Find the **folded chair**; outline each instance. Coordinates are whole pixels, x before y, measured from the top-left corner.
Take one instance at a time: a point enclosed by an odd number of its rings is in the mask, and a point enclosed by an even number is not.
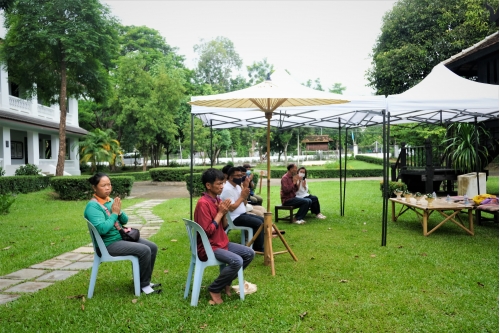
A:
[[[246,245],[245,236],[245,230],[248,234],[248,240],[251,240],[253,237],[253,229],[249,227],[239,226],[234,225],[229,213],[227,213],[226,216],[228,224],[228,226],[226,230],[225,230],[227,235],[228,234],[230,230],[240,230],[241,232],[241,245]],[[253,244],[249,247],[253,248]]]
[[[222,269],[226,264],[216,259],[206,234],[199,224],[193,221],[184,218],[185,223],[190,243],[191,258],[185,290],[184,297],[187,299],[189,292],[194,270],[194,277],[191,301],[191,306],[197,306],[200,292],[204,269],[210,266],[218,266]],[[200,236],[208,259],[205,261],[201,261],[198,256],[197,245],[197,234],[201,235]],[[238,275],[240,295],[240,299],[244,301],[244,283],[243,268],[240,268]]]
[[[117,261],[130,260],[132,264],[135,296],[140,296],[140,276],[139,261],[138,257],[130,255],[126,256],[111,256],[108,252],[106,247],[100,235],[94,226],[87,220],[88,227],[94,249],[94,260],[92,269],[91,273],[90,282],[87,298],[92,298],[96,281],[99,265],[103,262],[113,262]]]

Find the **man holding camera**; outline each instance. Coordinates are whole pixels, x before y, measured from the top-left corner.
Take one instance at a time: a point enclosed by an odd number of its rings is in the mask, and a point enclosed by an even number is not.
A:
[[[309,198],[302,198],[296,197],[296,193],[299,188],[298,184],[301,177],[297,173],[298,168],[293,162],[287,166],[287,173],[282,177],[281,182],[281,189],[280,194],[282,205],[289,206],[298,207],[299,209],[294,218],[293,221],[294,224],[305,224],[304,218],[307,213],[312,202]]]

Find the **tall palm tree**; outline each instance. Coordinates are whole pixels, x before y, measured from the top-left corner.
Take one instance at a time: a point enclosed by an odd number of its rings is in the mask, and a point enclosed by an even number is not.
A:
[[[96,129],[90,132],[85,136],[84,141],[79,142],[80,150],[80,162],[83,163],[91,162],[91,172],[95,172],[97,169],[97,162],[108,162],[112,170],[114,169],[118,158],[120,158],[123,152],[117,139],[113,139],[114,133],[111,129],[107,129],[104,131],[100,129]]]

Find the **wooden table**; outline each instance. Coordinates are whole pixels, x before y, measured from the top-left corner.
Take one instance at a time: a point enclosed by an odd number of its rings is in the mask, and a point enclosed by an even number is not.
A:
[[[397,221],[397,219],[407,211],[410,210],[414,211],[419,219],[423,227],[423,235],[428,236],[429,235],[448,221],[450,221],[454,223],[471,235],[474,235],[473,216],[474,204],[465,205],[461,202],[448,202],[443,198],[434,199],[433,205],[429,207],[423,198],[421,204],[416,204],[416,200],[412,198],[410,202],[406,202],[405,198],[400,199],[392,198],[389,199],[392,203],[392,221]],[[436,226],[429,231],[428,230],[428,220],[430,215],[435,212],[437,212],[445,218]],[[461,221],[459,214],[462,210],[467,210],[469,227],[467,228]],[[396,216],[396,208],[395,210],[396,203],[403,205]]]

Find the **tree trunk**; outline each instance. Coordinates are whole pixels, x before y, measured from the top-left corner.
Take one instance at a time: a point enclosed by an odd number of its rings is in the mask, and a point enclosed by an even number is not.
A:
[[[143,157],[143,165],[142,169],[143,171],[147,171],[148,154],[147,152],[146,152],[144,152],[142,153]]]
[[[66,65],[65,56],[63,52],[62,57],[60,71],[61,69],[61,77],[60,100],[59,104],[60,106],[60,113],[59,136],[59,144],[58,159],[56,169],[56,176],[63,176],[64,172],[64,168],[66,148],[66,109],[67,111],[66,102],[66,97],[67,93],[66,88]]]
[[[287,151],[288,143],[284,145],[284,149],[285,165],[289,164],[288,163],[287,156]]]

